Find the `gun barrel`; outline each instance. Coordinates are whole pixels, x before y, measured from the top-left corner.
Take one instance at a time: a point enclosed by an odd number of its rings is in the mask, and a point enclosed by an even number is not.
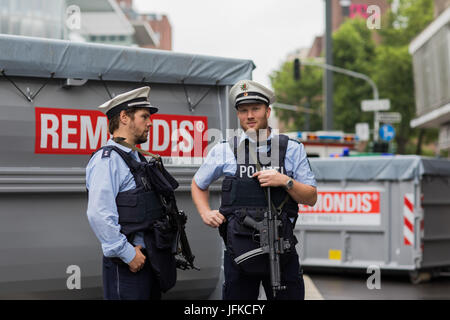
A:
[[[270,187],[267,187],[268,213],[267,217],[268,221],[269,245],[270,274],[271,284],[274,297],[276,297],[276,293],[277,291],[286,289],[286,287],[281,285],[281,278],[280,261],[279,254],[280,256],[279,243],[280,241],[278,233],[277,214],[272,212],[272,207],[270,191]]]

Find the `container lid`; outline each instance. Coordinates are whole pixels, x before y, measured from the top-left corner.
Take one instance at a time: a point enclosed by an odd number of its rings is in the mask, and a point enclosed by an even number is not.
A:
[[[420,179],[423,175],[443,176],[450,177],[450,161],[446,159],[433,158],[410,155],[403,156],[399,155],[395,156],[357,157],[325,158],[313,158],[309,160],[313,172],[314,172],[316,180],[321,181],[351,180],[356,181],[389,180],[409,180]]]
[[[105,81],[121,81],[159,83],[210,85],[233,85],[238,81],[244,79],[251,79],[252,72],[255,66],[252,60],[226,58],[202,55],[178,53],[170,51],[142,48],[100,44],[75,42],[69,41],[9,35],[1,34],[0,39],[0,70],[4,69],[6,75],[15,76],[38,77],[48,78],[53,72],[55,78],[69,78],[99,80],[100,74]]]

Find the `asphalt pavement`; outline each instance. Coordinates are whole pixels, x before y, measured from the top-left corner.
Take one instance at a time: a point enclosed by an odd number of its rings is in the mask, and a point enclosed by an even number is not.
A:
[[[431,299],[435,300],[450,299],[450,276],[445,276],[437,277],[425,282],[417,284],[412,284],[409,279],[408,275],[389,274],[385,275],[381,273],[379,289],[375,288],[371,289],[368,288],[367,281],[370,275],[366,274],[339,274],[313,273],[309,272],[308,276],[314,286],[313,288],[305,279],[306,299],[316,299],[321,297],[325,300],[426,300]]]

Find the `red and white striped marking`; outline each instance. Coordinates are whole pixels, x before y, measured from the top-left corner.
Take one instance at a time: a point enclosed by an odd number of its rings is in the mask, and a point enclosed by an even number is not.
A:
[[[414,195],[411,193],[407,193],[409,194],[405,194],[404,199],[403,211],[404,225],[403,232],[404,240],[404,244],[407,245],[414,245]]]
[[[422,213],[420,221],[420,248],[423,253],[424,249],[424,243],[423,238],[424,240],[424,215],[423,217],[424,210],[423,206],[424,200],[424,195],[422,192],[421,196],[420,201],[421,214]]]

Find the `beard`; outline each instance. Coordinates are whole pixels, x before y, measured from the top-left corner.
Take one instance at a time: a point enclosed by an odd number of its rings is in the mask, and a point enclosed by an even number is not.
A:
[[[144,131],[143,133],[139,135],[140,134],[135,133],[136,140],[136,144],[141,144],[147,142],[148,138],[148,131]]]
[[[146,135],[145,133],[141,136],[136,137],[136,144],[141,144],[147,142],[148,138],[147,137],[147,133]]]
[[[260,136],[265,137],[267,136],[268,130],[268,123],[267,119],[263,119],[257,126],[253,127],[245,127],[241,125],[242,128],[246,134],[254,140],[259,139]]]
[[[145,131],[141,133],[139,131],[136,127],[133,121],[130,126],[130,128],[132,131],[135,138],[135,144],[141,144],[147,142],[148,138],[148,131]]]

